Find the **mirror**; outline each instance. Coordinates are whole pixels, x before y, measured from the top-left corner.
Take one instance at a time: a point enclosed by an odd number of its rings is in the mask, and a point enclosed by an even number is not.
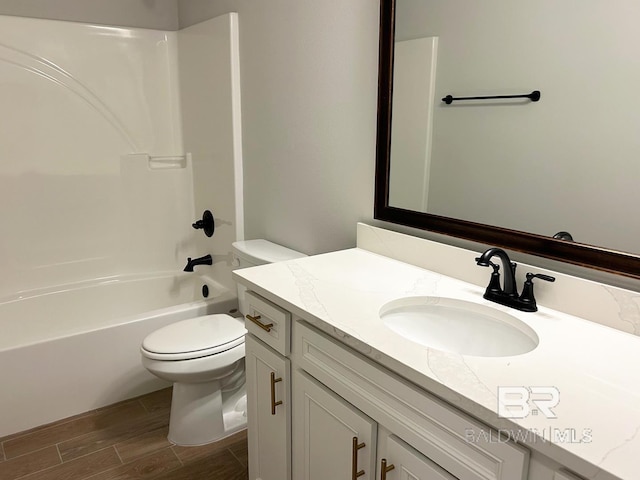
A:
[[[381,0],[378,125],[375,218],[628,276],[640,278],[640,218],[635,212],[635,188],[640,175],[640,135],[635,131],[640,124],[640,105],[634,105],[640,70],[635,47],[640,39],[636,19],[640,19],[640,5],[633,1],[580,3],[545,0],[526,5],[508,0],[492,0],[476,4],[460,0]],[[444,97],[528,94],[537,89],[542,93],[538,102],[520,98],[443,102]],[[552,238],[559,231],[570,231],[576,242]]]

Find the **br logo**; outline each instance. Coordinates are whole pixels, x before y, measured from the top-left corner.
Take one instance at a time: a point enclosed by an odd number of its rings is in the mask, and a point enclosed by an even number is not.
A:
[[[524,387],[522,386],[507,386],[505,387],[498,387],[498,416],[504,418],[524,418],[530,415],[543,415],[547,418],[554,419],[558,417],[552,409],[559,404],[560,398],[559,390],[555,387],[543,386]]]

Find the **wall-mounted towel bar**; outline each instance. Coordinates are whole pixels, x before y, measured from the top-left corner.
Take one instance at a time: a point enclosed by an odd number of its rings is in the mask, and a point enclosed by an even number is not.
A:
[[[472,100],[500,99],[528,98],[533,102],[539,101],[541,94],[539,90],[535,90],[529,94],[509,95],[481,96],[469,97],[454,97],[450,95],[446,96],[441,100],[449,106],[453,101]]]

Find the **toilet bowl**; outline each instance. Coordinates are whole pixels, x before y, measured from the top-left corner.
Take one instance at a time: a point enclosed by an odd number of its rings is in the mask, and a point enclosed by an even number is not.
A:
[[[244,385],[244,336],[246,332],[242,320],[223,314],[215,314],[185,320],[164,327],[145,337],[141,347],[142,364],[153,374],[173,383],[173,389],[168,440],[173,443],[186,446],[206,444],[231,434],[246,426],[246,395]]]
[[[142,363],[152,374],[173,383],[173,391],[168,439],[173,443],[186,446],[201,445],[215,441],[246,427],[246,396],[244,368],[244,336],[246,332],[242,318],[236,318],[223,314],[215,314],[184,320],[164,327],[152,333],[144,339],[141,348]],[[302,257],[307,255],[264,240],[233,242],[234,267],[242,268]],[[245,288],[238,285],[238,293],[240,312],[246,314]]]

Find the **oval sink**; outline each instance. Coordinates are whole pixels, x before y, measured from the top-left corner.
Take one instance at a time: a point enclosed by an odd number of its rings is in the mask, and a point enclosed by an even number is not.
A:
[[[508,314],[486,306],[456,299],[424,296],[401,298],[385,304],[380,311],[380,317],[385,325],[396,333],[412,341],[428,347],[464,355],[491,357],[512,356],[526,353],[532,350],[538,345],[539,339],[535,332],[523,322]]]

